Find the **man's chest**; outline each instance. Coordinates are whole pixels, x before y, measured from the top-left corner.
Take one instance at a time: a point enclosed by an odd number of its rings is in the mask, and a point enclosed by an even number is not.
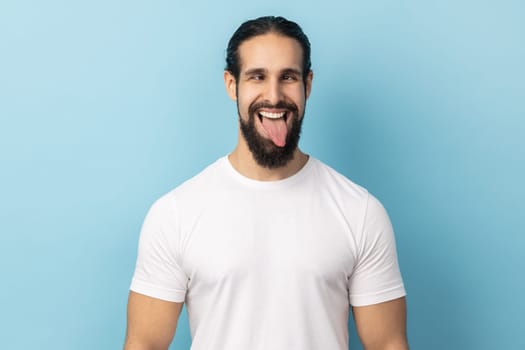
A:
[[[216,207],[202,211],[194,222],[187,228],[183,259],[183,268],[190,279],[188,295],[214,292],[219,288],[227,287],[250,290],[264,290],[275,287],[292,289],[310,286],[321,289],[328,288],[345,290],[348,277],[352,272],[356,259],[356,246],[353,240],[352,226],[337,213],[314,203],[298,206],[280,203],[275,203],[272,208],[262,205],[245,203],[234,210],[226,210]]]

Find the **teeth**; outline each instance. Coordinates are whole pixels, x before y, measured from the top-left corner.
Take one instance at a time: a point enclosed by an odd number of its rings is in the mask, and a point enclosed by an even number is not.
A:
[[[260,111],[262,112],[259,112],[262,116],[268,118],[273,119],[277,119],[283,117],[285,114],[285,112],[278,113],[274,113],[266,112]]]

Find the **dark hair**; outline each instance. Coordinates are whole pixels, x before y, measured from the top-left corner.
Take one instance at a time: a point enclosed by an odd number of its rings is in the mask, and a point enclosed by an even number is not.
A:
[[[310,42],[298,24],[285,18],[278,16],[266,16],[244,22],[235,32],[232,36],[228,44],[226,56],[226,65],[225,70],[229,71],[238,80],[240,72],[240,61],[238,49],[243,42],[253,37],[269,33],[276,33],[297,40],[301,46],[303,51],[303,79],[305,83],[311,67],[310,52]]]

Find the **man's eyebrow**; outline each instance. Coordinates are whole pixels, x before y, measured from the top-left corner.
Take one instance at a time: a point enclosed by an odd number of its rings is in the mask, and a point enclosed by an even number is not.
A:
[[[291,74],[300,76],[302,73],[299,69],[291,68],[286,68],[281,71],[282,74]]]
[[[243,74],[248,76],[253,75],[266,74],[267,70],[263,68],[253,68],[245,71]],[[285,68],[280,71],[280,74],[289,74],[296,75],[300,76],[302,74],[301,70],[294,68]]]
[[[254,69],[249,69],[242,74],[247,75],[255,75],[262,74],[266,73],[266,70],[262,68],[252,68]]]

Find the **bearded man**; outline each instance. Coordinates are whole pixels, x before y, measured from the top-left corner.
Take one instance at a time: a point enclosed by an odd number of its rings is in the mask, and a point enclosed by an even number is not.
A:
[[[310,43],[298,24],[280,17],[261,17],[242,24],[233,35],[228,45],[224,80],[227,93],[237,103],[239,123],[238,144],[231,154],[220,159],[195,176],[156,201],[149,211],[142,229],[136,268],[132,282],[128,305],[128,325],[125,350],[167,349],[173,338],[182,305],[186,302],[192,338],[192,350],[348,350],[348,318],[352,310],[360,339],[366,349],[407,349],[405,291],[399,270],[393,232],[388,216],[379,201],[364,189],[297,147],[313,77],[310,59]]]

